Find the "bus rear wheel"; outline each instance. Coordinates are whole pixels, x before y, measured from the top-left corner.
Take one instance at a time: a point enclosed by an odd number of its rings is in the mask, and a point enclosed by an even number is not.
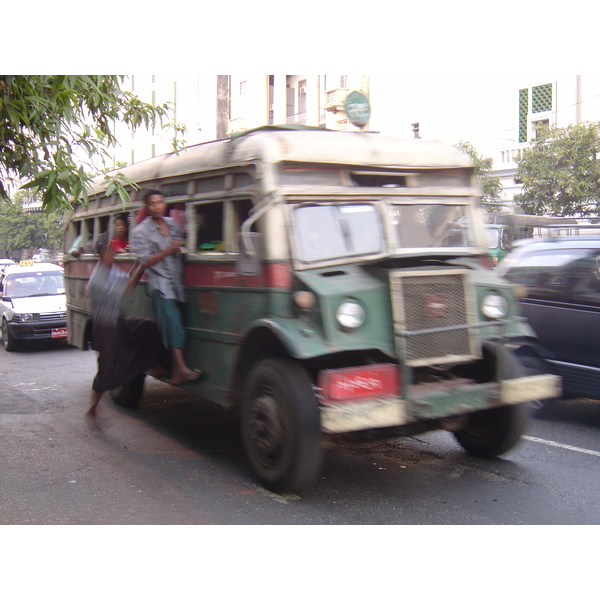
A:
[[[309,376],[299,364],[287,359],[268,359],[260,362],[251,370],[245,389],[241,414],[241,428],[245,450],[252,467],[263,485],[274,492],[298,492],[315,482],[321,471],[323,460],[323,450],[321,446],[320,416],[318,403]]]
[[[117,388],[110,390],[110,394],[115,404],[124,407],[136,407],[139,403],[143,394],[145,379],[145,375],[143,372]]]

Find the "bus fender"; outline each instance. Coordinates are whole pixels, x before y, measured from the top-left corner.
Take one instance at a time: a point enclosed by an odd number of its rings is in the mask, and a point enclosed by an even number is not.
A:
[[[248,324],[242,333],[242,341],[236,357],[232,383],[233,389],[239,391],[253,365],[264,359],[276,357],[295,359],[301,361],[319,356],[328,355],[341,349],[323,343],[322,337],[311,333],[305,329],[305,325],[298,319],[274,319],[270,318],[256,320]]]

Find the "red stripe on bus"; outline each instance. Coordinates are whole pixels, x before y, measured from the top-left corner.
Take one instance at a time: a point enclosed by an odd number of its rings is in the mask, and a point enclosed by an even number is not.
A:
[[[237,275],[235,264],[220,264],[199,262],[199,263],[190,262],[185,265],[185,284],[195,286],[220,287],[263,287],[281,289],[291,289],[292,278],[289,263],[268,263],[264,265],[261,273],[255,276]],[[70,261],[65,264],[65,275],[73,277],[89,277],[97,261]],[[115,265],[128,273],[133,265],[133,261],[116,261]],[[141,279],[146,280],[146,275]]]
[[[234,264],[225,264],[187,263],[185,273],[185,284],[195,286],[220,287],[265,287],[283,289],[291,289],[291,273],[288,263],[271,263],[264,265],[262,272],[255,276],[239,275]]]

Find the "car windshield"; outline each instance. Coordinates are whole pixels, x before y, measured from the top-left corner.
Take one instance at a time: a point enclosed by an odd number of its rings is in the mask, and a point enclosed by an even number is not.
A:
[[[412,204],[394,205],[391,212],[391,222],[396,235],[396,246],[401,249],[412,248],[428,248],[447,247],[460,248],[473,246],[473,233],[468,216],[468,207],[464,205],[436,204]]]
[[[347,257],[369,255],[380,253],[384,246],[381,217],[373,204],[332,204],[330,205],[302,205],[295,208],[293,215],[296,245],[299,259],[305,262],[314,262]]]
[[[36,272],[34,273],[24,273],[9,275],[5,283],[5,288],[4,295],[13,298],[19,298],[60,294],[64,294],[64,282],[62,273],[52,273]]]
[[[548,298],[571,299],[594,298],[595,302],[600,301],[600,251],[595,248],[572,248],[566,247],[539,251],[519,256],[518,251],[515,257],[510,259],[505,265],[501,263],[502,268],[498,268],[497,273],[512,283],[526,285],[529,298]]]

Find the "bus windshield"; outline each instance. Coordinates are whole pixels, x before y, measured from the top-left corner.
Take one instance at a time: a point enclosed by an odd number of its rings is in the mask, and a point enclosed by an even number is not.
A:
[[[293,212],[294,226],[299,259],[305,262],[314,262],[347,257],[368,255],[380,253],[385,245],[380,215],[373,204],[337,204],[335,205],[300,205]]]
[[[472,228],[468,212],[468,206],[456,204],[435,204],[413,204],[393,205],[391,212],[391,222],[396,238],[396,245],[398,249],[417,248],[434,248],[438,247],[469,248],[474,245]]]

